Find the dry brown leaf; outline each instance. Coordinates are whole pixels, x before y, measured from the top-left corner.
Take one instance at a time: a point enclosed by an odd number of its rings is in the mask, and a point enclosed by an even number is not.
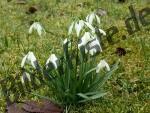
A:
[[[22,104],[19,104],[15,103],[7,107],[6,111],[7,109],[7,112],[5,113],[30,113],[25,111],[22,109]]]
[[[25,102],[24,106],[23,104],[23,109],[26,111],[33,113],[62,113],[63,111],[64,110],[57,105],[50,101],[46,100],[42,100],[38,102],[36,101],[29,101]]]

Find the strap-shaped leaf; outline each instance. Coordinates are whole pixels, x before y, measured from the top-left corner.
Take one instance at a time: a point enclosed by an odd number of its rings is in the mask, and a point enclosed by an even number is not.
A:
[[[82,97],[84,99],[78,102],[81,103],[88,101],[94,100],[99,98],[102,97],[108,93],[97,92],[91,92],[88,94],[92,94],[93,93],[93,95],[91,96],[87,96],[88,93],[84,94],[83,93],[79,93],[78,96]]]
[[[87,100],[91,99],[90,98],[84,94],[82,93],[78,93],[77,95]]]
[[[89,71],[84,74],[84,76],[85,76],[96,70],[96,67],[93,68],[89,70]]]

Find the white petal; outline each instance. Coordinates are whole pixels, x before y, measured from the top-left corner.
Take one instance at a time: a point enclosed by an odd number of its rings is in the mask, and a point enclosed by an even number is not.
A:
[[[79,21],[75,23],[75,28],[77,35],[78,38],[80,34],[80,32],[84,26],[84,21],[83,20],[79,20]]]
[[[108,72],[109,70],[110,72],[110,68],[107,62],[106,63],[105,65]]]
[[[28,60],[32,61],[36,61],[36,57],[35,57],[33,52],[29,52],[28,54],[28,58],[27,56]]]
[[[22,60],[21,64],[21,68],[23,68],[27,59],[27,55],[26,54]]]
[[[66,44],[68,41],[67,37],[63,42],[63,44]]]
[[[68,35],[70,35],[72,33],[74,25],[74,22],[72,22],[69,28]]]
[[[87,48],[85,48],[85,52],[87,55],[88,51]]]
[[[71,47],[71,42],[67,40],[69,39],[66,38],[63,42],[64,45],[67,44],[68,41],[68,43],[68,47]]]
[[[40,26],[37,26],[37,31],[39,36],[41,37],[42,35],[42,29],[44,29]]]
[[[48,64],[50,63],[50,57],[49,57],[46,62],[46,68],[48,68]]]
[[[96,14],[95,17],[96,15],[96,19],[98,23],[99,25],[100,23],[100,19]]]
[[[77,37],[79,37],[80,29],[81,29],[79,25],[79,24],[76,23],[75,25],[75,29],[77,34]]]
[[[35,66],[36,58],[33,53],[34,52],[29,52],[28,55],[27,60],[28,58],[28,60],[34,68],[35,70],[36,68],[36,64]]]
[[[24,84],[25,83],[24,80],[23,76],[21,76],[21,83]]]
[[[106,32],[104,30],[100,29],[99,28],[100,33],[104,35],[105,36],[106,36]]]
[[[96,49],[94,48],[90,50],[89,53],[92,57],[96,52]]]
[[[25,82],[24,80],[27,79],[29,79],[27,80],[31,82],[30,74],[26,72],[23,72],[23,75],[21,77],[21,81],[23,85]]]
[[[95,14],[93,13],[91,13],[89,17],[89,21],[88,21],[92,26],[93,21],[95,17]]]
[[[84,24],[84,21],[83,20],[79,20],[79,23],[82,28],[83,28]]]
[[[89,22],[89,18],[90,14],[88,16],[87,14],[86,21]]]
[[[33,24],[32,24],[29,29],[29,33],[30,35],[33,31],[33,27],[34,28]]]

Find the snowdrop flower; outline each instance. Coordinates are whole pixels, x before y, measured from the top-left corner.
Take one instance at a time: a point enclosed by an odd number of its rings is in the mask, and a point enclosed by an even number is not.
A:
[[[95,18],[98,24],[100,24],[100,19],[93,11],[91,14],[87,15],[86,20],[88,23],[92,25],[92,24]]]
[[[21,68],[23,68],[25,64],[26,63],[30,63],[33,67],[35,69],[39,69],[39,65],[36,58],[33,53],[34,52],[30,52],[30,50],[27,55],[26,54],[22,60],[21,64]]]
[[[100,73],[99,72],[101,69],[106,67],[107,71],[110,71],[110,68],[108,64],[105,60],[101,60],[97,66],[96,69],[96,73]]]
[[[92,40],[93,38],[91,34],[92,33],[86,32],[85,32],[83,36],[80,41],[82,41],[78,44],[78,48],[82,47],[80,46],[85,46],[88,42]]]
[[[84,20],[80,20],[76,22],[72,22],[72,23],[69,28],[68,35],[70,35],[73,31],[74,28],[75,30],[78,38],[80,35],[80,33],[82,29],[86,27],[90,29],[92,32],[93,33],[95,33],[95,28],[88,22],[82,21]]]
[[[99,52],[102,52],[102,49],[99,41],[96,37],[95,39],[91,41],[86,45],[85,50],[86,55],[88,53],[92,56]]]
[[[29,30],[29,34],[30,34],[34,31],[32,30],[36,30],[39,36],[41,37],[43,32],[45,34],[46,33],[44,29],[39,22],[35,22],[30,26]]]
[[[72,33],[73,29],[74,27],[77,35],[78,38],[80,34],[80,33],[84,26],[84,21],[82,20],[80,20],[76,22],[72,22],[72,23],[69,28],[68,35],[70,35]]]
[[[23,72],[23,75],[21,76],[21,80],[22,84],[26,83],[24,82],[28,80],[30,83],[31,81],[30,74],[26,72]]]
[[[54,54],[50,55],[50,56],[46,62],[46,68],[48,68],[51,64],[56,70],[58,66],[58,59],[55,54]]]

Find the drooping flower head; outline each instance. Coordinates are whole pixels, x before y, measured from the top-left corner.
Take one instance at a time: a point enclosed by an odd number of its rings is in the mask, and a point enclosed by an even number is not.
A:
[[[92,25],[94,20],[96,20],[97,23],[100,24],[100,17],[99,19],[98,15],[95,15],[97,14],[93,12],[91,13],[88,15],[87,14],[86,20],[88,23]]]
[[[109,70],[110,72],[110,68],[108,64],[105,60],[101,60],[97,66],[96,69],[96,73],[99,73],[100,70],[104,68],[106,68],[108,72]]]
[[[72,22],[69,28],[68,35],[70,35],[72,33],[73,29],[74,28],[76,32],[78,38],[80,35],[80,33],[84,26],[84,21],[82,20],[78,20],[80,21]]]
[[[58,62],[59,64],[58,59],[55,54],[51,54],[47,61],[46,62],[46,69],[51,68],[57,69],[58,67]]]
[[[39,36],[41,37],[43,36],[41,35],[46,33],[44,29],[39,22],[35,22],[30,26],[29,30],[29,34],[30,34],[34,31],[32,30],[36,30]]]
[[[23,68],[24,67],[26,63],[31,64],[33,68],[38,70],[40,68],[37,60],[34,54],[34,53],[29,51],[27,55],[26,54],[22,60],[21,64],[21,68]]]

